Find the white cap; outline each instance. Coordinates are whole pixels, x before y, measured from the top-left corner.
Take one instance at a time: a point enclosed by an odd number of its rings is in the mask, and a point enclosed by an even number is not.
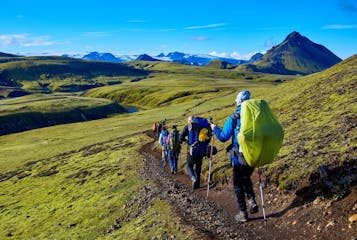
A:
[[[246,90],[244,90],[240,92],[237,96],[235,100],[237,104],[238,105],[242,104],[245,101],[250,99],[250,92]]]

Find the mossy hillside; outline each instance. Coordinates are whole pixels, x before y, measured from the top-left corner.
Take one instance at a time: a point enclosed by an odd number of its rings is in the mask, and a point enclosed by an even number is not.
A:
[[[219,70],[216,75],[211,75],[212,71],[201,68],[188,66],[180,64],[166,63],[150,63],[154,66],[150,69],[152,73],[144,80],[133,83],[124,83],[120,85],[114,86],[103,87],[89,90],[84,93],[84,96],[93,97],[102,97],[117,101],[126,105],[132,105],[144,109],[153,108],[171,104],[172,105],[182,102],[189,101],[195,101],[215,96],[222,96],[230,92],[235,90],[239,87],[253,88],[258,87],[269,87],[273,84],[275,80],[280,80],[283,78],[279,75],[273,75],[265,74],[266,80],[246,80],[246,75],[230,71],[225,71]],[[164,74],[160,69],[166,66],[169,68]],[[256,75],[256,79],[264,76],[264,74]],[[291,79],[291,76],[283,77],[284,80]],[[231,73],[235,76],[230,78]]]
[[[0,113],[0,119],[1,123],[0,130],[0,134],[7,134],[37,128],[60,124],[97,119],[106,117],[112,114],[126,112],[125,108],[115,102],[105,99],[99,99],[80,97],[73,95],[58,94],[53,95],[35,94],[17,98],[1,100],[0,104],[1,108]]]
[[[181,225],[176,217],[172,215],[170,208],[164,201],[157,200],[149,204],[144,212],[140,207],[141,196],[136,195],[144,185],[154,187],[152,183],[141,180],[138,176],[137,170],[141,168],[141,162],[137,152],[140,145],[145,144],[149,139],[137,136],[122,138],[85,147],[74,152],[69,152],[47,158],[29,162],[21,166],[8,178],[0,182],[2,193],[0,197],[2,203],[1,208],[0,234],[1,238],[12,237],[18,239],[69,239],[95,239],[99,238],[116,239],[120,236],[136,238],[140,236],[150,239],[156,236],[168,237],[172,235],[184,239],[190,239],[190,231]],[[121,230],[112,234],[107,232],[115,222],[120,222]],[[154,214],[161,217],[152,218]]]
[[[297,183],[312,170],[317,168],[308,166],[307,171],[304,167],[311,163],[311,151],[303,149],[304,156],[298,156],[299,148],[294,152],[295,146],[308,145],[319,139],[331,140],[334,144],[324,146],[326,153],[322,160],[327,164],[336,163],[344,156],[339,147],[344,141],[355,144],[355,128],[348,128],[349,118],[341,123],[331,126],[329,122],[317,122],[313,121],[319,109],[311,105],[304,106],[305,102],[315,102],[314,97],[320,97],[323,103],[332,105],[331,109],[328,109],[331,115],[335,116],[335,111],[341,103],[344,107],[354,107],[343,114],[351,113],[352,119],[356,111],[355,104],[349,104],[355,97],[350,95],[351,90],[344,90],[337,96],[334,87],[338,89],[342,86],[351,86],[355,90],[355,75],[354,69],[356,57],[346,63],[342,63],[322,73],[311,75],[277,87],[271,84],[260,87],[251,84],[252,97],[267,99],[280,120],[283,124],[286,134],[283,147],[279,155],[279,159],[268,170],[270,175],[282,187]],[[63,125],[29,131],[0,137],[0,174],[19,171],[26,165],[37,160],[48,159],[66,153],[75,154],[83,151],[92,145],[100,143],[109,144],[115,139],[122,141],[128,141],[130,135],[135,135],[142,139],[147,138],[141,132],[150,128],[153,122],[166,118],[168,126],[172,124],[178,124],[180,131],[186,123],[187,116],[191,114],[206,117],[212,116],[214,121],[222,126],[227,116],[234,112],[234,100],[236,95],[243,87],[238,80],[236,86],[225,95],[218,97],[211,96],[178,103],[174,105],[168,105],[127,115],[122,115],[104,119],[87,122]],[[225,144],[216,143],[220,151],[214,158],[213,167],[213,177],[215,181],[224,181],[226,176],[231,177],[228,158],[226,161],[224,150]],[[340,142],[338,138],[331,138],[339,127],[349,131],[337,133],[348,138]],[[129,150],[120,154],[130,155],[134,151],[129,144],[121,147]],[[203,166],[203,174],[208,175],[208,160],[205,160]],[[325,84],[331,84],[331,92],[324,93]],[[18,191],[19,187],[12,187],[10,196]],[[309,112],[313,116],[306,122],[303,117],[307,116]],[[78,236],[83,236],[85,229],[78,230]],[[51,232],[50,228],[42,228],[42,232]],[[314,134],[318,131],[321,133],[318,139]],[[24,218],[20,217],[17,222],[25,222]],[[166,229],[167,224],[163,222],[160,226]],[[323,136],[324,132],[328,133],[329,130],[332,135]],[[138,141],[134,145],[140,145],[146,143]],[[132,222],[135,228],[142,225]],[[155,225],[150,230],[154,231],[159,227]],[[15,202],[5,201],[6,206]],[[2,184],[14,179],[14,178],[0,182]],[[162,215],[155,215],[159,221]],[[158,209],[166,209],[158,204]],[[17,211],[12,208],[9,214]],[[304,99],[299,95],[306,93]],[[350,161],[346,157],[343,161]],[[148,211],[146,217],[151,216]],[[176,229],[177,224],[171,227]],[[50,219],[55,224],[59,223]],[[137,236],[141,236],[138,230]],[[350,155],[347,150],[346,156]],[[131,229],[134,233],[136,229]],[[298,164],[293,163],[297,160]]]
[[[139,77],[145,77],[148,72],[119,63],[112,63],[97,61],[89,61],[64,57],[14,57],[7,61],[0,61],[0,85],[7,86],[25,86],[27,90],[37,91],[45,88],[46,91],[78,91],[103,85],[110,85],[118,81],[118,77],[126,78],[130,76],[133,80]],[[32,81],[36,81],[36,83],[27,83]],[[113,79],[109,79],[105,77],[113,77]]]
[[[279,185],[282,188],[295,186],[302,178],[307,176],[317,170],[318,165],[327,165],[334,168],[350,163],[356,158],[355,147],[356,149],[356,117],[357,107],[356,102],[357,76],[355,70],[357,59],[356,55],[322,72],[306,76],[289,83],[283,84],[267,94],[259,93],[263,97],[269,100],[285,129],[285,137],[283,147],[280,152],[278,160],[270,166],[268,171]]]

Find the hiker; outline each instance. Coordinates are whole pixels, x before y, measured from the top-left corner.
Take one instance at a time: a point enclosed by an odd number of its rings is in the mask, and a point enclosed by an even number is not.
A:
[[[172,130],[170,134],[170,157],[170,164],[171,172],[172,174],[176,174],[177,172],[178,156],[179,157],[181,147],[179,141],[179,132],[177,129],[176,125],[172,125]]]
[[[237,106],[235,112],[228,117],[222,129],[215,124],[211,122],[211,128],[218,140],[222,142],[227,142],[232,136],[232,141],[230,149],[230,159],[233,165],[233,179],[234,191],[236,195],[238,206],[240,212],[235,217],[236,221],[246,222],[248,219],[247,206],[245,197],[247,196],[248,201],[249,205],[249,210],[251,214],[258,212],[258,206],[256,203],[255,196],[251,179],[251,175],[253,172],[254,168],[249,166],[246,161],[244,157],[241,149],[238,142],[237,138],[240,128],[241,123],[240,118],[241,104],[245,101],[250,99],[250,92],[243,89],[237,96],[235,100]]]
[[[159,139],[162,129],[163,126],[161,122],[159,121],[157,124],[157,139]]]
[[[181,132],[179,140],[181,145],[185,141],[186,141],[185,137],[188,136],[187,145],[187,170],[190,178],[192,182],[193,189],[198,189],[200,186],[200,178],[201,172],[202,162],[207,145],[209,143],[209,139],[204,138],[203,141],[207,141],[202,145],[198,138],[200,129],[199,124],[200,126],[199,119],[206,120],[205,119],[192,116],[188,117],[188,118],[188,123]],[[209,128],[208,122],[206,121],[208,126]]]
[[[169,138],[169,134],[167,129],[165,128],[167,127],[163,127],[159,137],[159,142],[162,147],[162,167],[164,168],[166,164],[169,160],[170,152],[170,147],[169,142],[170,144]]]
[[[158,137],[157,134],[157,124],[155,121],[152,126],[152,129],[154,136],[155,141]]]

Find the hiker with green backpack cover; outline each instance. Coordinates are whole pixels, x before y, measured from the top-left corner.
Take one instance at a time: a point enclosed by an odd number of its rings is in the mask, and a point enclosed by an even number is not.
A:
[[[281,146],[283,137],[283,129],[270,109],[267,103],[263,100],[250,100],[250,92],[245,90],[238,94],[235,101],[237,106],[235,112],[228,117],[222,129],[212,123],[211,127],[217,139],[223,142],[228,141],[231,137],[232,141],[230,147],[230,159],[233,165],[233,179],[234,191],[237,197],[238,209],[241,211],[235,217],[236,221],[244,222],[248,220],[248,215],[246,201],[247,196],[249,207],[249,212],[252,214],[258,212],[258,206],[256,202],[255,196],[251,179],[251,175],[255,167],[259,167],[272,162],[276,156]],[[264,204],[262,200],[262,207],[264,208]],[[263,210],[265,221],[265,211]]]

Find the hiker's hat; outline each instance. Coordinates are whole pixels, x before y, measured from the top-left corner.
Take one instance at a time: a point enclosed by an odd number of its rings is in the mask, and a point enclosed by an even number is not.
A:
[[[244,91],[239,92],[235,100],[237,104],[238,105],[242,104],[245,101],[250,99],[250,92],[246,90],[242,90]]]

